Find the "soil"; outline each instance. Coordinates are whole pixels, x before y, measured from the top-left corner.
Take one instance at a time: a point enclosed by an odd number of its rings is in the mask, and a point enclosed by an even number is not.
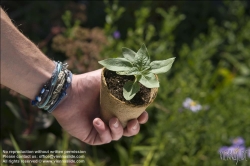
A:
[[[136,93],[136,95],[129,101],[126,100],[123,96],[123,87],[126,82],[130,80],[133,81],[134,81],[135,77],[133,76],[131,76],[119,75],[114,72],[109,70],[105,70],[104,75],[108,87],[112,95],[113,95],[120,100],[134,105],[143,105],[148,103],[150,99],[151,88],[146,88],[146,87],[139,83],[140,85],[140,91]]]

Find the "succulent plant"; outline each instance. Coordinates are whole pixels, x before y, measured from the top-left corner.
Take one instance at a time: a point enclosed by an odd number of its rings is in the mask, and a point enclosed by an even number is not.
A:
[[[159,82],[156,77],[155,75],[167,72],[172,66],[173,62],[174,62],[175,58],[171,58],[164,60],[150,62],[150,57],[146,48],[145,44],[143,44],[137,53],[132,50],[128,48],[123,47],[122,50],[123,58],[111,58],[99,61],[99,63],[109,70],[114,71],[118,74],[121,75],[132,75],[136,76],[134,81],[128,81],[124,84],[123,91],[123,95],[126,100],[131,100],[136,94],[140,89],[140,87],[139,82],[143,85],[148,88],[155,88],[159,87]]]

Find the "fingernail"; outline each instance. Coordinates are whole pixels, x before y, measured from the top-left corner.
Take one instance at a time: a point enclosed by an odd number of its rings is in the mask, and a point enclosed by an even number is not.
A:
[[[116,121],[113,125],[116,129],[119,125],[119,124],[117,119]]]
[[[94,123],[98,126],[101,124],[100,120],[98,120]]]
[[[136,125],[131,129],[136,130],[138,125],[137,126],[137,122]]]

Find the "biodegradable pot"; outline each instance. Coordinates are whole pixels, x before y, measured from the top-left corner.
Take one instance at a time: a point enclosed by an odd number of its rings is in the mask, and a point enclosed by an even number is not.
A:
[[[109,120],[113,117],[117,117],[120,121],[124,129],[126,126],[128,121],[132,119],[138,118],[153,101],[157,95],[158,89],[159,88],[153,88],[151,89],[150,100],[147,104],[141,105],[136,105],[130,104],[120,100],[111,94],[111,93],[108,88],[104,75],[106,68],[103,68],[101,75],[101,87],[100,96],[101,114],[102,120],[108,125]]]

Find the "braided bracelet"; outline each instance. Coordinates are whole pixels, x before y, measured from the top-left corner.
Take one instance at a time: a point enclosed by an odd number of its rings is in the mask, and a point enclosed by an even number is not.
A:
[[[50,107],[51,108],[46,109],[50,114],[56,107],[60,102],[67,94],[66,91],[70,84],[71,84],[72,80],[72,74],[69,70],[69,77],[67,77],[66,85],[65,83],[63,89],[63,90],[60,94],[59,98],[58,99],[55,103],[55,104]]]
[[[49,92],[47,96],[46,97],[46,101],[45,99],[44,103],[42,103],[38,104],[38,108],[42,108],[46,106],[46,105],[49,101],[51,97],[52,93],[54,90],[58,77],[59,74],[62,68],[62,63],[60,62],[58,62],[56,67],[56,71],[54,75],[52,75],[51,79],[51,83]]]
[[[51,79],[47,82],[45,84],[41,90],[38,96],[36,96],[34,100],[30,101],[33,106],[37,106],[39,108],[46,110],[50,113],[52,112],[67,94],[66,91],[67,89],[70,85],[72,81],[72,73],[68,70],[67,69],[68,66],[67,63],[63,64],[62,63],[58,61],[59,62],[55,62],[56,66],[52,74],[52,75]]]
[[[51,97],[48,103],[46,104],[47,106],[48,107],[53,104],[58,97],[60,92],[61,92],[61,90],[65,81],[65,75],[66,75],[64,71],[61,71],[58,76],[58,80],[56,84],[57,86],[55,87]]]
[[[65,70],[63,71],[59,74],[63,74],[63,80],[60,80],[58,84],[53,93],[53,97],[52,95],[50,102],[43,108],[46,110],[47,110],[53,106],[56,102],[58,100],[59,100],[61,94],[64,90],[66,93],[66,91],[68,87],[66,89],[65,86],[69,83],[71,83],[71,78],[69,74],[68,70]],[[58,90],[60,89],[60,91],[56,91]],[[60,83],[63,82],[63,84]]]

